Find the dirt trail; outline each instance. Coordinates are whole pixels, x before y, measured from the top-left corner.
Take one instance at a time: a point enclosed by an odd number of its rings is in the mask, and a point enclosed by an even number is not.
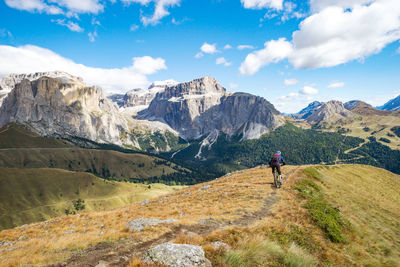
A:
[[[279,197],[277,195],[277,190],[283,190],[274,188],[271,174],[271,182],[267,182],[272,186],[268,196],[264,198],[264,204],[260,209],[254,212],[247,212],[241,217],[233,221],[230,221],[226,223],[215,223],[211,222],[206,224],[186,225],[181,224],[172,226],[170,231],[157,238],[145,242],[141,242],[137,240],[126,240],[122,242],[112,243],[99,243],[92,247],[90,247],[83,251],[77,253],[67,260],[59,263],[49,265],[48,267],[75,266],[83,266],[81,267],[95,266],[101,261],[107,262],[107,266],[126,266],[133,257],[138,257],[150,248],[156,245],[171,241],[179,236],[180,233],[191,232],[201,235],[205,235],[209,234],[215,230],[225,227],[234,226],[248,226],[268,216],[272,216],[271,209],[275,203],[279,201]],[[285,175],[283,175],[284,181],[290,178],[300,167],[295,167]]]

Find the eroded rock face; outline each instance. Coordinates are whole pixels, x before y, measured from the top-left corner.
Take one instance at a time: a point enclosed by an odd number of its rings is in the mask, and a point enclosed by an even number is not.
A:
[[[33,81],[25,79],[14,87],[16,88],[10,92],[2,105],[0,113],[0,126],[10,122],[24,123],[28,123],[38,132],[43,135],[55,135],[63,133],[67,136],[77,136],[106,143],[110,142],[120,144],[120,130],[129,128],[126,121],[122,117],[118,116],[117,109],[111,102],[107,100],[102,90],[98,87],[89,87],[77,81],[66,81],[59,79],[46,77],[42,77]]]
[[[68,81],[83,82],[82,78],[74,76],[64,72],[60,71],[54,71],[50,72],[41,72],[25,74],[11,74],[3,78],[0,83],[0,106],[5,98],[12,90],[16,85],[26,79],[30,81],[32,81],[38,79],[42,77],[48,77],[61,79],[66,82]]]
[[[241,93],[232,93],[228,92],[214,79],[209,77],[193,80],[194,81],[179,84],[175,86],[167,87],[164,92],[158,93],[149,106],[149,108],[139,113],[139,118],[166,122],[170,126],[180,134],[184,139],[196,139],[207,135],[216,130],[221,131],[229,135],[242,134],[244,139],[248,139],[257,138],[263,134],[277,127],[281,124],[278,116],[280,113],[267,101],[263,98],[249,94]]]
[[[350,111],[345,108],[342,102],[333,100],[325,103],[322,103],[322,106],[316,111],[309,116],[306,120],[311,123],[318,123],[322,121],[337,121],[341,119],[344,119],[352,117],[353,115]]]
[[[157,131],[161,135],[168,131],[174,136],[176,133],[166,125],[159,122],[151,123],[144,121],[139,121],[120,113],[117,106],[108,99],[100,87],[86,85],[77,77],[64,76],[57,78],[53,78],[44,76],[32,81],[25,79],[18,83],[14,87],[4,100],[3,104],[0,108],[0,127],[10,122],[25,124],[41,135],[68,138],[85,138],[100,143],[109,143],[141,148],[138,139],[144,136],[150,136]],[[163,149],[169,151],[168,143]]]
[[[303,119],[312,124],[316,124],[321,122],[325,122],[329,123],[332,122],[336,122],[340,120],[345,120],[349,118],[353,117],[353,113],[347,109],[345,107],[342,102],[333,100],[328,102],[318,102],[316,101],[312,103],[306,108],[297,114],[292,116],[295,118]]]
[[[163,264],[169,267],[203,267],[210,266],[209,261],[205,257],[204,250],[199,246],[183,244],[164,243],[153,248],[149,250],[143,255],[142,260],[147,263],[158,263]]]

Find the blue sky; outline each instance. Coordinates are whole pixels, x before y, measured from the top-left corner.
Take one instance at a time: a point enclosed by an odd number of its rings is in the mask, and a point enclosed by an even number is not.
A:
[[[123,92],[136,87],[146,87],[151,81],[171,79],[185,81],[208,75],[215,77],[228,91],[242,91],[262,96],[274,104],[281,112],[296,112],[313,100],[327,101],[333,99],[342,100],[360,99],[379,106],[400,92],[400,0],[312,0],[308,1],[264,0],[128,0],[121,1],[75,0],[0,0],[0,77],[13,72],[30,72],[50,70],[63,70],[82,77],[90,84],[100,85],[108,92]]]

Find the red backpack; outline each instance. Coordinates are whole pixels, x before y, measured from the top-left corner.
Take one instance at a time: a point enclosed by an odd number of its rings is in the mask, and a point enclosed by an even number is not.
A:
[[[271,161],[273,165],[277,165],[279,164],[279,160],[281,156],[280,154],[274,154]]]

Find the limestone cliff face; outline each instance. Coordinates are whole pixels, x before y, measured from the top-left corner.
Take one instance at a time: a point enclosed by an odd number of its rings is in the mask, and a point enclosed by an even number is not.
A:
[[[183,137],[187,139],[196,139],[209,134],[215,130],[221,131],[229,135],[242,134],[244,139],[256,138],[282,124],[277,116],[281,114],[270,103],[263,98],[248,94],[227,92],[216,80],[210,77],[206,77],[166,88],[164,92],[158,93],[149,106],[149,108],[139,113],[139,118],[162,121],[166,123],[178,132]]]
[[[118,115],[117,109],[105,96],[100,87],[89,87],[76,80],[65,80],[47,77],[42,77],[33,81],[25,79],[18,83],[15,87],[8,95],[4,102],[0,111],[0,126],[9,122],[26,123],[33,127],[37,132],[44,135],[77,136],[100,142],[120,144],[120,132],[128,127],[127,121]]]
[[[81,83],[82,81],[83,83],[82,78],[74,76],[64,72],[60,71],[55,71],[51,72],[42,72],[23,74],[11,74],[3,78],[0,82],[0,106],[5,98],[17,84],[21,82],[25,79],[32,81],[40,78],[41,77],[48,77],[61,79],[65,81],[73,81]]]
[[[140,148],[139,139],[146,135],[157,133],[162,134],[169,131],[173,137],[178,135],[166,125],[161,123],[149,123],[145,121],[139,121],[120,113],[117,106],[107,98],[100,87],[86,85],[78,78],[54,78],[43,76],[38,79],[32,81],[25,79],[15,85],[4,101],[0,109],[0,127],[10,122],[14,122],[27,125],[43,136],[57,136],[65,138],[71,138],[79,137],[102,143],[110,143],[125,146]],[[164,144],[163,149],[154,147],[154,151],[169,150],[168,144]]]

